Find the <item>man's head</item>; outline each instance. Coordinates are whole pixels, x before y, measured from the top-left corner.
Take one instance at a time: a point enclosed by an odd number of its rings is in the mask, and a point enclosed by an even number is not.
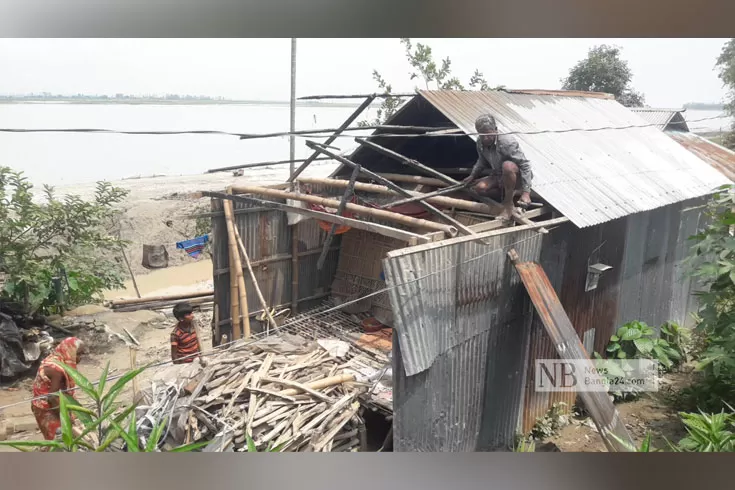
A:
[[[173,314],[175,318],[179,321],[189,321],[193,320],[193,309],[191,305],[187,302],[183,302],[175,305],[173,309]]]
[[[478,137],[483,144],[487,144],[492,142],[497,132],[497,125],[494,117],[488,113],[477,117],[475,124],[476,131],[481,134]]]

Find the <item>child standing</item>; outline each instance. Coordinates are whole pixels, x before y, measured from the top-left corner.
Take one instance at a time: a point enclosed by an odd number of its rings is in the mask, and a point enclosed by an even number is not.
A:
[[[199,358],[201,353],[201,348],[194,322],[193,308],[189,303],[183,302],[175,305],[173,309],[173,313],[178,322],[171,335],[171,353],[173,364],[192,363],[195,358]]]

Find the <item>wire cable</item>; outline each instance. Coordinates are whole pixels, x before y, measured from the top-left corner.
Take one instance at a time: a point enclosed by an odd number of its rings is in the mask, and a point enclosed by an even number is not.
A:
[[[344,134],[345,132],[362,131],[378,129],[396,129],[400,128],[427,131],[423,133],[382,133],[369,135],[370,138],[410,138],[478,136],[485,133],[471,132],[465,132],[458,128],[448,132],[446,128],[432,127],[389,126],[382,125],[378,126],[363,126],[345,128],[341,134],[322,134],[326,133],[334,133],[338,129],[318,130],[287,131],[271,133],[240,133],[212,130],[153,131],[128,131],[108,129],[75,129],[71,128],[61,129],[0,128],[0,133],[77,133],[100,134],[143,135],[219,135],[234,136],[244,140],[292,136],[314,138],[354,138],[353,134]],[[523,135],[558,134],[580,132],[593,132],[642,128],[662,126],[660,123],[648,123],[641,125],[609,126],[588,128],[549,129],[543,130],[498,132],[493,134],[504,135]],[[687,124],[723,118],[725,116],[719,115],[677,123],[668,123],[673,125],[680,124]]]
[[[422,276],[378,290],[342,304],[311,314],[311,318],[325,315],[377,295],[390,291],[399,287],[414,283],[436,274],[448,271],[515,246],[537,238],[536,233],[527,238],[513,242],[500,248],[496,248],[490,251],[441,269],[437,269]],[[199,356],[204,357],[213,355],[218,353],[226,347],[241,343],[238,347],[244,347],[263,340],[264,336],[253,339],[238,339],[219,345],[208,351],[188,355],[178,359],[186,359]],[[11,404],[0,406],[0,412],[9,408],[52,396],[57,396],[57,392],[26,399]],[[142,371],[171,364],[173,364],[173,360],[168,360],[143,366]],[[127,373],[107,377],[107,381],[112,381],[121,378]],[[287,329],[294,321],[283,324],[279,330]],[[62,393],[78,390],[78,388],[61,390]],[[96,386],[100,380],[91,383]],[[552,226],[549,231],[557,228]]]

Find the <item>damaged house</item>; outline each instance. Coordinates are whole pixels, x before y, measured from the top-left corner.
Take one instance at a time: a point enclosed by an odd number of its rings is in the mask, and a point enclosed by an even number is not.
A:
[[[270,187],[242,186],[229,189],[231,195],[212,193],[215,312],[214,341],[236,340],[246,334],[233,314],[232,273],[223,201],[233,201],[233,222],[243,241],[265,303],[286,318],[281,327],[305,335],[342,335],[365,353],[392,354],[392,387],[388,398],[363,400],[392,421],[392,438],[395,451],[476,451],[509,449],[519,431],[525,433],[558,401],[573,406],[575,392],[537,392],[534,388],[534,361],[558,357],[559,349],[579,344],[581,356],[603,351],[611,335],[625,322],[638,319],[656,327],[669,320],[684,324],[696,307],[691,295],[693,285],[682,274],[682,261],[689,251],[685,240],[703,226],[703,205],[716,188],[730,182],[716,167],[605,94],[544,91],[421,91],[397,112],[347,157],[332,153],[328,146],[308,143],[315,153],[331,156],[343,164],[328,179],[297,176],[294,182]],[[495,115],[501,132],[514,133],[534,170],[533,202],[542,203],[510,224],[494,219],[491,205],[455,188],[476,160],[474,120],[484,112]],[[247,294],[242,316],[248,316],[254,336],[273,333],[247,271],[244,275]],[[539,314],[540,298],[558,298],[569,324],[553,342],[549,333],[560,317]],[[513,250],[522,264],[538,263],[547,277],[524,275],[523,281],[507,254]],[[609,416],[602,427],[616,432]],[[386,327],[375,333],[372,324]]]

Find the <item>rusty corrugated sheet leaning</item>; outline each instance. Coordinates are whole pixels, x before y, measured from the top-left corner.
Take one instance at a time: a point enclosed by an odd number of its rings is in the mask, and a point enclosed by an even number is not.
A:
[[[567,360],[590,359],[546,274],[540,265],[532,262],[521,262],[516,251],[512,249],[507,253],[517,270],[535,308],[560,357]],[[592,391],[582,391],[580,395],[608,450],[616,452],[629,452],[630,449],[609,434],[613,435],[633,447],[633,443],[622,421],[617,410],[606,392]],[[588,360],[590,369],[595,366]]]

